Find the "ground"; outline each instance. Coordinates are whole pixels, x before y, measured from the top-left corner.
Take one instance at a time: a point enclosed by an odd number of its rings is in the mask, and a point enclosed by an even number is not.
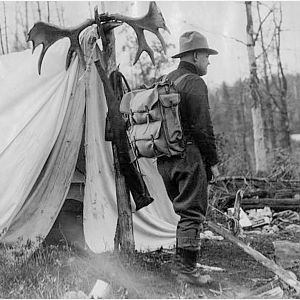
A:
[[[250,290],[263,286],[274,279],[275,275],[231,242],[224,240],[203,240],[200,260],[200,264],[224,269],[224,271],[207,271],[217,282],[207,288],[196,288],[190,285],[178,284],[171,273],[170,264],[173,249],[162,249],[151,252],[137,252],[132,255],[122,255],[115,253],[105,253],[100,255],[92,254],[82,249],[80,239],[72,247],[68,239],[70,231],[65,230],[59,241],[50,236],[33,257],[26,261],[21,260],[12,264],[5,260],[5,250],[0,258],[0,298],[66,298],[66,293],[72,291],[77,292],[81,291],[88,296],[98,278],[110,283],[111,289],[105,298],[239,298],[248,297]],[[246,242],[269,258],[274,260],[274,248],[272,242],[276,240],[284,240],[299,241],[299,237],[287,232],[283,231],[276,235],[262,235],[252,234],[245,237]],[[290,298],[295,297],[292,291],[285,286],[281,285],[284,291],[284,298]],[[300,267],[296,266],[291,270],[300,278]],[[73,225],[72,230],[78,232],[78,228]],[[62,227],[57,227],[62,232]],[[81,236],[80,232],[77,237]]]

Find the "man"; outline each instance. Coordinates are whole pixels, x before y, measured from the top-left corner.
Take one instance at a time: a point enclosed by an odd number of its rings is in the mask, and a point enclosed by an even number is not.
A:
[[[158,171],[162,176],[168,195],[172,201],[175,212],[180,216],[176,234],[176,244],[175,269],[179,279],[192,284],[201,285],[211,282],[209,275],[200,275],[196,267],[200,246],[200,235],[207,208],[207,183],[211,176],[218,177],[219,173],[217,166],[218,161],[212,124],[209,112],[209,108],[207,87],[201,76],[206,75],[209,62],[209,55],[215,55],[219,52],[209,48],[206,38],[198,32],[193,31],[182,34],[179,41],[180,52],[172,58],[181,58],[178,68],[166,76],[173,82],[184,74],[187,74],[176,87],[181,96],[180,113],[185,143],[185,151],[183,155],[168,157],[164,156],[157,159]]]

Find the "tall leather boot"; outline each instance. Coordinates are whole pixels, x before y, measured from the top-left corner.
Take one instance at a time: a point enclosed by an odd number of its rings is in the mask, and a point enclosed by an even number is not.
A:
[[[212,282],[211,276],[207,275],[201,275],[199,270],[197,268],[197,261],[199,253],[199,251],[197,250],[181,249],[180,248],[175,252],[177,252],[175,256],[176,264],[177,280],[180,281],[199,286],[203,286],[208,284]]]

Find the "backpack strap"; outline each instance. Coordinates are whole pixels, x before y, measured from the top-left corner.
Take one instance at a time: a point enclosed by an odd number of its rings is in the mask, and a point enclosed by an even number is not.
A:
[[[180,76],[173,82],[175,86],[179,85],[180,82],[189,75],[193,74],[191,73],[186,73]]]

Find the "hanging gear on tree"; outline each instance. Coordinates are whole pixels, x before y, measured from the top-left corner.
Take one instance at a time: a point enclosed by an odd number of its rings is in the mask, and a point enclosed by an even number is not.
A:
[[[126,129],[126,123],[123,119],[124,125],[122,129],[111,127],[110,117],[108,113],[106,120],[105,137],[106,141],[112,141],[113,137],[118,138],[120,142],[117,148],[120,166],[120,172],[124,175],[126,184],[130,191],[132,195],[136,208],[136,212],[142,208],[151,204],[154,200],[150,195],[146,185],[142,177],[137,159],[134,156],[128,140]],[[120,102],[122,98],[124,93],[130,91],[130,88],[126,79],[120,71],[116,70],[110,74],[109,79],[112,87],[119,102]]]

